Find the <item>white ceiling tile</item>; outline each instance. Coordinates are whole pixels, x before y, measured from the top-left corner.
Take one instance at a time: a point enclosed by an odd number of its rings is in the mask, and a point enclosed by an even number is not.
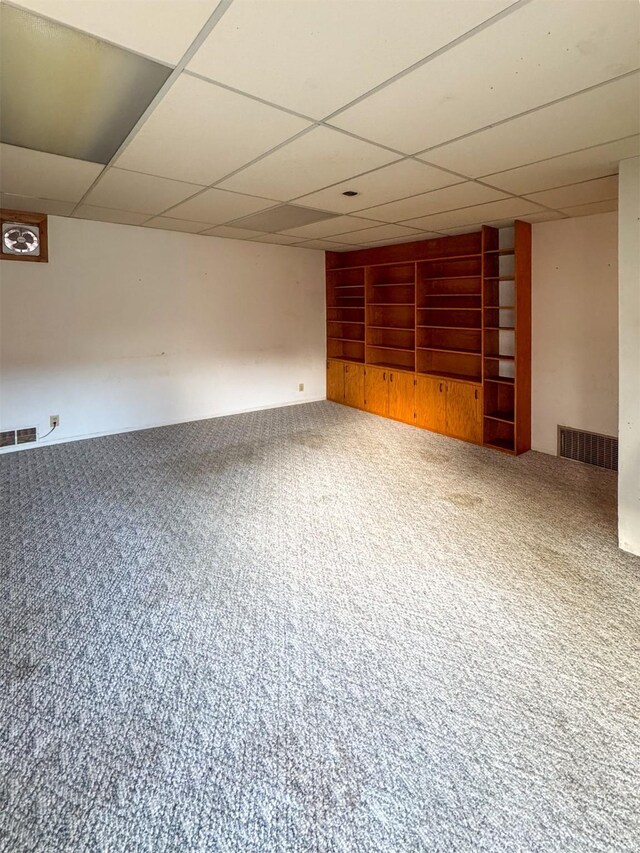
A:
[[[361,211],[364,216],[389,222],[394,222],[483,203],[505,198],[506,194],[502,191],[489,188],[473,182],[467,182],[459,184]]]
[[[567,208],[562,211],[570,217],[575,217],[584,216],[617,211],[618,207],[617,199],[612,199],[594,203],[575,206]]]
[[[159,216],[145,222],[145,227],[190,233],[198,233],[210,227],[210,223],[195,222]]]
[[[78,202],[103,169],[102,165],[4,144],[0,144],[0,190],[11,194],[53,199],[60,201]]]
[[[73,215],[75,218],[93,220],[132,225],[140,225],[148,219],[148,214],[142,214],[128,211],[124,211],[87,205],[83,204],[78,207]]]
[[[277,203],[272,200],[230,192],[214,188],[207,190],[194,198],[179,205],[170,211],[171,216],[180,219],[190,219],[207,222],[211,225],[220,224],[272,207]]]
[[[374,247],[386,245],[394,245],[398,244],[418,241],[435,238],[441,236],[440,232],[416,232],[410,236],[405,236],[392,239],[387,239],[369,242],[361,245],[367,247]]]
[[[395,238],[402,237],[418,239],[417,235],[419,232],[410,228],[393,224],[386,224],[375,227],[341,234],[335,239],[343,240],[347,243],[360,245],[364,243],[379,242],[391,240]]]
[[[449,236],[454,236],[459,234],[474,233],[481,231],[482,225],[476,225],[470,226],[468,225],[466,226],[450,228],[444,228],[438,233]]]
[[[360,247],[349,244],[344,244],[326,240],[312,240],[301,242],[296,244],[293,248],[304,248],[331,251],[346,250]]]
[[[541,212],[530,214],[522,214],[518,216],[518,218],[531,223],[543,222],[566,218],[562,213],[554,211],[541,211]],[[485,223],[490,225],[494,223]]]
[[[442,231],[449,229],[468,225],[483,224],[496,220],[506,218],[513,219],[529,213],[540,212],[540,207],[526,200],[514,198],[510,198],[502,200],[422,217],[405,222],[404,224],[412,226],[416,229]]]
[[[6,193],[0,193],[0,207],[27,212],[63,216],[68,216],[72,211],[76,202],[69,202],[46,199],[42,199]]]
[[[212,183],[309,126],[306,121],[215,85],[183,74],[176,82],[116,162],[119,167],[205,185]]]
[[[530,200],[552,208],[559,209],[618,198],[618,175],[606,177],[527,195]]]
[[[460,140],[426,152],[419,156],[429,162],[474,177],[480,177],[636,134],[640,126],[640,75],[634,74],[622,80],[613,82]]]
[[[217,6],[220,0],[182,0],[178,3],[161,0],[128,0],[114,3],[113,0],[42,0],[19,0],[14,4],[137,52],[175,65],[195,38]]]
[[[619,160],[640,154],[640,136],[636,135],[618,141],[578,151],[489,176],[483,179],[491,184],[516,194],[527,194],[568,184],[597,178],[617,173]]]
[[[329,188],[321,190],[296,200],[296,204],[305,205],[347,214],[389,202],[403,197],[433,190],[461,182],[462,178],[413,160],[404,160],[381,168],[367,174],[349,179]],[[347,197],[341,194],[348,190],[358,191],[358,195],[354,197]]]
[[[116,168],[112,168],[107,170],[84,200],[88,204],[101,207],[151,214],[159,213],[176,204],[199,191],[201,186]]]
[[[374,4],[349,0],[307,0],[303,2],[266,2],[262,0],[236,0],[188,66],[190,70],[315,118],[322,118],[433,52],[508,6],[514,0],[491,0],[480,3],[475,0],[421,0],[378,0]]]
[[[217,226],[201,232],[208,236],[216,236],[225,238],[245,240],[250,240],[259,237],[267,236],[264,232],[254,231],[226,226]]]
[[[370,219],[361,218],[353,216],[337,216],[335,218],[292,229],[286,229],[283,233],[290,235],[297,236],[298,240],[330,237],[344,233],[372,227],[379,223]]]
[[[268,234],[264,236],[251,238],[253,242],[260,242],[284,245],[290,245],[300,242],[299,238],[287,236],[282,234]]]
[[[223,182],[221,187],[241,192],[275,198],[284,201],[292,199],[398,159],[398,155],[325,127],[317,127]]]
[[[638,0],[617,0],[613,2],[559,2],[555,0],[533,0],[430,62],[339,114],[331,123],[371,140],[411,153],[438,144],[594,85],[639,67]]]

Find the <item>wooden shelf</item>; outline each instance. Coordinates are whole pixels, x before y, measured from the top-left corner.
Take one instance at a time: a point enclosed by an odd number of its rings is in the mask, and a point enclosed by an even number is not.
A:
[[[400,331],[405,331],[414,332],[414,326],[408,327],[387,326],[373,325],[369,325],[368,328],[371,329],[381,330]]]
[[[368,360],[367,365],[373,367],[379,367],[388,369],[413,373],[414,372],[412,368],[408,368],[406,365],[402,365],[395,363],[383,361],[369,362]]]
[[[326,323],[330,323],[346,325],[365,325],[365,321],[356,321],[340,319],[341,320],[334,320],[328,319]]]
[[[438,276],[426,277],[421,277],[418,279],[418,283],[429,281],[441,281],[448,280],[446,281],[466,279],[464,280],[475,279],[481,279],[482,277],[481,273],[476,274],[460,275],[452,276],[442,275]]]
[[[364,343],[364,339],[352,338],[343,337],[339,337],[328,335],[328,340],[342,341],[346,341],[354,343]]]
[[[339,285],[334,285],[334,289],[363,289],[365,284],[337,284]]]
[[[515,331],[515,326],[484,326],[484,331]]]
[[[367,304],[371,307],[415,307],[415,302],[391,302],[387,303],[381,302],[370,302]]]
[[[429,306],[420,305],[416,306],[421,310],[440,311],[481,311],[483,307],[461,307],[439,306]]]
[[[515,356],[509,355],[489,355],[485,354],[484,358],[487,360],[498,361],[515,361]]]
[[[515,310],[515,305],[485,305],[484,307],[485,309],[500,310]]]
[[[477,375],[472,375],[455,373],[449,372],[424,370],[422,371],[415,371],[419,374],[444,379],[451,379],[461,381],[470,382],[476,384],[481,384],[481,377]]]
[[[474,331],[481,332],[482,330],[480,326],[455,326],[433,325],[426,325],[418,324],[415,328],[430,329],[445,329],[459,331]]]
[[[343,356],[330,356],[328,357],[334,360],[349,362],[360,364],[365,364],[365,358],[359,358]]]
[[[374,282],[372,286],[375,287],[381,287],[402,286],[413,286],[415,281],[411,280],[406,282]]]
[[[499,450],[510,453],[514,453],[514,441],[509,439],[493,438],[495,439],[487,440],[484,442],[486,446]]]
[[[513,425],[514,419],[514,413],[506,411],[495,411],[485,415],[486,418],[503,422],[512,423]]]
[[[412,347],[390,346],[386,345],[382,345],[367,343],[367,348],[369,349],[390,350],[395,351],[410,352],[414,352],[414,348]]]
[[[495,377],[485,376],[485,382],[508,385],[514,385],[515,382],[513,377],[503,377],[505,376]]]
[[[480,253],[476,253],[456,255],[443,255],[435,257],[424,258],[418,263],[425,264],[446,261],[456,261],[468,259],[479,258],[483,257],[481,251]]]
[[[505,276],[484,276],[485,281],[515,281],[515,272],[514,274]]]
[[[515,255],[515,249],[488,249],[490,250],[485,250],[485,254],[502,256],[505,255]]]
[[[480,350],[469,350],[443,347],[428,346],[430,347],[420,346],[415,348],[418,350],[451,353],[466,355],[472,355],[480,357],[482,353]]]

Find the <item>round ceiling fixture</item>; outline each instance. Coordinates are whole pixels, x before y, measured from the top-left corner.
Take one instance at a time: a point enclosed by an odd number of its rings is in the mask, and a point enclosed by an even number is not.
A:
[[[348,190],[342,193],[344,196],[349,197],[353,197],[358,195],[358,191]]]
[[[3,246],[5,253],[17,255],[32,255],[37,254],[39,245],[39,234],[37,228],[15,224],[13,225],[4,226],[2,236]]]

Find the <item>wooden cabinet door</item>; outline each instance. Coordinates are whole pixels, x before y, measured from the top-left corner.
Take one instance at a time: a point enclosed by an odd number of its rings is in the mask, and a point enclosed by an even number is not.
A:
[[[416,425],[428,429],[438,432],[445,433],[447,424],[446,414],[447,398],[447,383],[443,380],[425,376],[416,376],[415,397]]]
[[[330,400],[341,403],[344,403],[344,392],[345,388],[344,377],[344,365],[341,361],[327,360],[327,367],[326,396],[329,401]]]
[[[446,430],[447,434],[471,442],[482,443],[482,390],[480,386],[459,382],[448,382]]]
[[[380,415],[387,416],[388,412],[388,385],[389,371],[382,368],[367,366],[365,378],[365,409],[370,412]]]
[[[415,374],[392,370],[389,374],[388,381],[389,395],[388,416],[409,424],[415,424]]]
[[[365,392],[365,370],[364,365],[354,364],[344,364],[344,401],[346,405],[352,406],[358,408],[364,408]]]

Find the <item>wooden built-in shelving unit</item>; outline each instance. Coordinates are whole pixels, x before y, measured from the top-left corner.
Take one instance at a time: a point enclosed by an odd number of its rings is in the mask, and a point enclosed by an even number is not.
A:
[[[531,261],[530,224],[518,221],[506,233],[507,240],[501,242],[501,233],[495,228],[483,227],[483,306],[484,410],[483,433],[485,445],[514,453],[521,453],[530,448],[531,419],[530,414],[531,291],[530,271]]]
[[[340,253],[326,253],[327,279],[327,314],[328,398],[517,455],[530,448],[530,265],[531,253],[530,224],[517,221],[513,228],[499,229],[484,226],[479,232],[391,246]]]

